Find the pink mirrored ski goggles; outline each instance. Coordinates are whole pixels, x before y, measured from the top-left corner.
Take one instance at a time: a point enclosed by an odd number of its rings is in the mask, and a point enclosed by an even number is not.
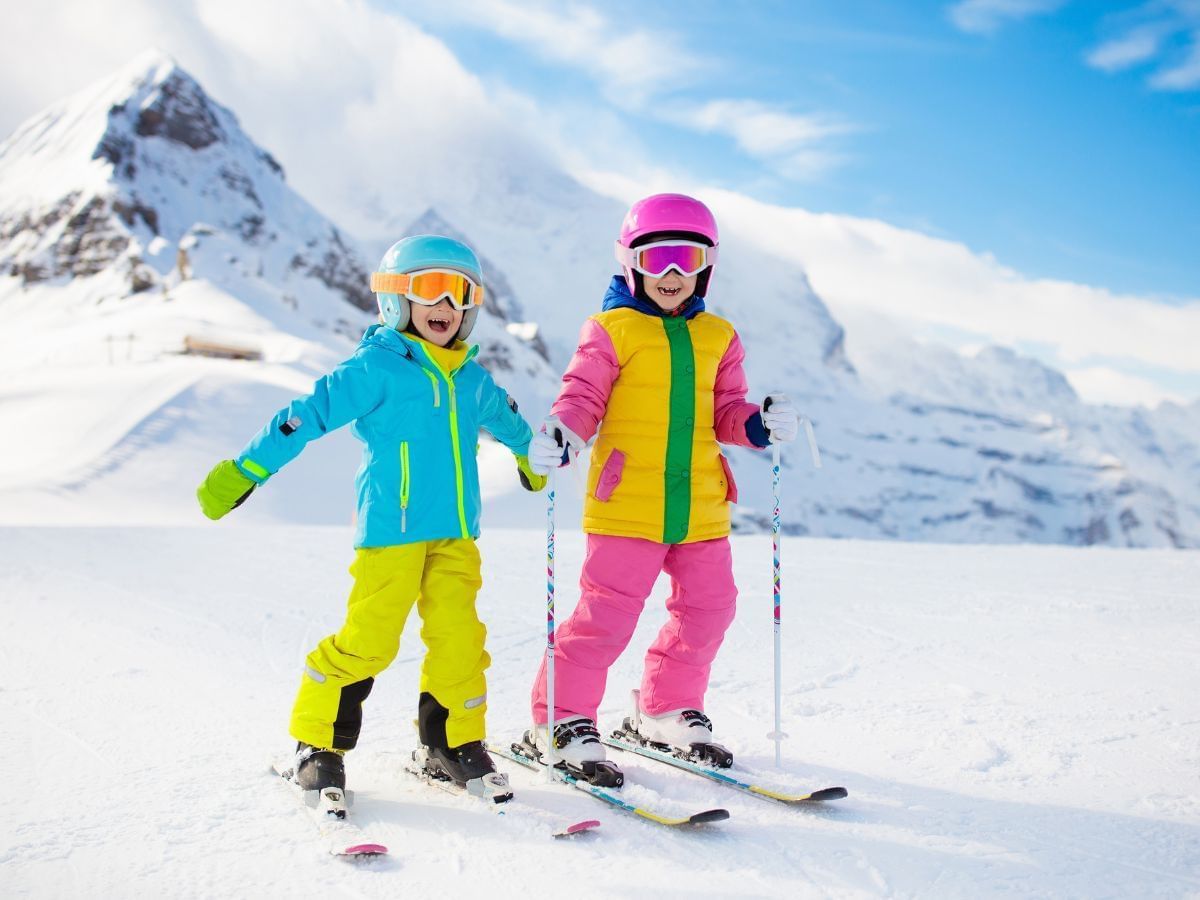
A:
[[[685,277],[696,275],[717,262],[717,247],[711,247],[701,243],[684,240],[668,240],[646,244],[632,249],[616,242],[616,258],[622,264],[644,275],[656,278],[662,277],[672,268]]]

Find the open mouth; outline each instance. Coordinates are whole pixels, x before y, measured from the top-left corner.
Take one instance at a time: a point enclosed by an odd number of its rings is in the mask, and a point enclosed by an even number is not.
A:
[[[678,287],[668,288],[660,285],[656,289],[663,297],[671,298],[676,297],[681,292],[682,288]]]
[[[449,318],[438,316],[432,316],[427,320],[427,324],[430,329],[436,333],[445,333],[449,328],[451,323]]]

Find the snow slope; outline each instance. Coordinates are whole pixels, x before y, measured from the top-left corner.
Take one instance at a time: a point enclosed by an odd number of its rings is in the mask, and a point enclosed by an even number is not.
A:
[[[222,523],[200,527],[0,528],[0,756],[9,761],[8,812],[0,821],[0,892],[6,897],[318,896],[629,897],[1183,897],[1200,895],[1200,704],[1195,691],[1200,555],[1195,552],[915,545],[795,539],[784,544],[784,771],[770,774],[782,786],[846,785],[851,797],[823,810],[789,810],[624,758],[632,795],[682,809],[724,805],[732,819],[704,831],[671,834],[514,771],[519,800],[568,816],[601,818],[600,833],[568,843],[550,841],[543,829],[422,787],[396,772],[411,744],[420,651],[415,625],[370,699],[362,744],[348,757],[358,819],[395,850],[389,861],[356,867],[322,856],[313,847],[311,822],[265,771],[270,755],[288,747],[285,723],[305,652],[340,622],[350,556],[350,527],[267,527],[247,522],[263,493]],[[501,741],[525,726],[529,684],[544,642],[542,532],[494,529],[495,503],[485,509],[483,617],[490,627],[490,728]],[[741,608],[713,672],[708,710],[740,762],[767,772],[771,766],[770,542],[760,535],[733,538]],[[664,620],[660,582],[631,647],[613,668],[601,725],[617,724],[653,632]],[[564,532],[559,543],[559,611],[564,615],[575,601],[581,536]]]

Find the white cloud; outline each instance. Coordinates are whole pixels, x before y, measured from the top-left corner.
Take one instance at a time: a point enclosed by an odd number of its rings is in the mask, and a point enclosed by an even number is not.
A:
[[[772,252],[805,266],[813,286],[837,315],[876,314],[902,320],[916,335],[959,334],[963,339],[1017,346],[1036,345],[1047,349],[1042,360],[1061,368],[1087,368],[1102,360],[1112,369],[1128,363],[1130,370],[1171,372],[1185,376],[1190,383],[1200,385],[1200,298],[1176,306],[1070,282],[1029,278],[962,244],[901,229],[879,221],[772,206],[729,191],[705,191],[726,228],[736,229]]]
[[[1135,30],[1121,37],[1105,42],[1088,53],[1086,57],[1087,63],[1093,67],[1108,72],[1119,71],[1149,60],[1157,55],[1164,36],[1160,29],[1146,27]]]
[[[1023,19],[1035,15],[1051,12],[1062,6],[1066,0],[960,0],[948,9],[948,14],[952,22],[960,29],[969,33],[989,35],[998,30],[1006,21]]]
[[[1185,58],[1177,63],[1164,67],[1150,78],[1150,85],[1156,89],[1179,91],[1192,90],[1200,87],[1200,29],[1190,35],[1191,42]]]
[[[830,139],[856,129],[825,115],[804,115],[749,99],[718,99],[699,105],[679,93],[698,84],[711,61],[702,65],[696,55],[668,32],[633,29],[625,22],[613,23],[594,8],[577,2],[566,6],[509,0],[466,0],[431,14],[481,27],[546,59],[582,72],[598,85],[604,97],[618,109],[699,132],[728,135],[747,156],[767,164],[769,171],[791,180],[812,180],[843,164],[844,156],[828,147]]]
[[[795,180],[805,180],[818,177],[841,163],[842,157],[824,147],[829,138],[856,130],[851,126],[823,115],[800,115],[751,100],[720,99],[711,101],[701,106],[672,113],[673,120],[699,132],[724,134],[732,137],[741,150],[750,156],[768,163],[773,170]]]
[[[1162,0],[1142,4],[1133,14],[1140,21],[1118,36],[1105,41],[1086,55],[1086,62],[1093,67],[1109,73],[1120,71],[1142,64],[1153,63],[1156,67],[1147,82],[1152,89],[1168,91],[1186,91],[1200,88],[1200,0]],[[1169,39],[1182,34],[1183,49],[1177,46],[1178,42]]]
[[[1126,406],[1145,405],[1154,407],[1166,400],[1184,405],[1188,400],[1177,393],[1165,390],[1158,384],[1150,380],[1105,366],[1095,366],[1083,368],[1066,368],[1063,373],[1082,400],[1089,403]]]
[[[511,42],[525,47],[541,58],[581,70],[599,84],[610,101],[622,106],[639,105],[648,96],[688,83],[700,69],[698,60],[668,32],[651,32],[630,27],[628,22],[614,24],[596,9],[582,3],[552,4],[530,0],[461,0],[451,6],[432,13],[485,29]]]
[[[745,151],[755,156],[766,157],[777,155],[824,139],[847,130],[823,117],[789,114],[753,100],[714,100],[697,109],[686,117],[695,127],[704,131],[722,132],[731,135]]]

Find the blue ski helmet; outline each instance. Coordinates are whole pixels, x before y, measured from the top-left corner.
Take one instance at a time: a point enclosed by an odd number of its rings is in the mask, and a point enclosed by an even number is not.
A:
[[[384,254],[377,271],[384,274],[402,274],[433,268],[447,269],[463,273],[482,285],[483,277],[481,266],[476,255],[468,246],[452,238],[436,235],[418,235],[405,238],[392,245]],[[410,321],[410,300],[401,294],[376,291],[376,297],[383,324],[400,331],[406,330]],[[456,339],[465,340],[473,329],[480,307],[476,305],[464,311]]]

